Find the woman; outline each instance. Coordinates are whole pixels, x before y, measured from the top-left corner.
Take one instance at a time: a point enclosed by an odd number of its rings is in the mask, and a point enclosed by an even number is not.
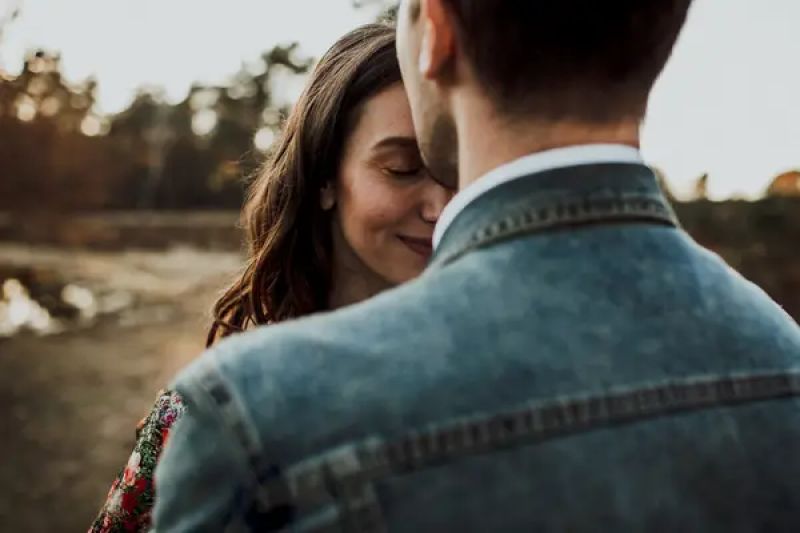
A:
[[[420,274],[432,253],[432,232],[439,215],[452,193],[429,179],[420,157],[394,51],[394,29],[384,25],[367,25],[344,36],[323,56],[285,125],[282,137],[259,177],[253,182],[243,213],[249,256],[244,270],[214,307],[214,321],[206,340],[209,346],[220,338],[252,327],[281,321],[358,302]],[[171,427],[183,410],[181,398],[173,392],[162,392],[149,416],[139,424],[135,448],[125,469],[113,483],[108,499],[90,531],[147,531],[154,499],[153,472]]]

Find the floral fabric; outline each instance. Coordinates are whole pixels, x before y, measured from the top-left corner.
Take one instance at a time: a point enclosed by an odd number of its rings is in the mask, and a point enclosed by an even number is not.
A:
[[[151,413],[137,425],[137,440],[127,464],[111,485],[106,502],[88,532],[90,533],[145,532],[150,528],[155,495],[154,484],[154,472],[159,457],[168,439],[169,433],[174,423],[183,414],[185,407],[179,394],[173,391],[161,391]]]

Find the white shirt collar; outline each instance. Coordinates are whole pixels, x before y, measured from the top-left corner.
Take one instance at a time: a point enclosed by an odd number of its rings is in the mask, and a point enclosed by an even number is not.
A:
[[[496,168],[477,180],[455,195],[442,212],[434,230],[433,241],[434,250],[438,245],[446,230],[461,211],[470,203],[493,188],[510,181],[557,168],[590,164],[607,163],[642,163],[642,158],[638,149],[630,146],[618,144],[587,144],[554,149],[527,155]]]

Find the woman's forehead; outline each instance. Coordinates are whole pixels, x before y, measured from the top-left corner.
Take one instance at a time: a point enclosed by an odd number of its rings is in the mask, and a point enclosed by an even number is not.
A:
[[[415,134],[407,96],[402,85],[398,83],[377,94],[367,101],[362,110],[360,118],[354,132],[355,136],[361,137],[360,141],[372,146],[388,138],[414,138]]]

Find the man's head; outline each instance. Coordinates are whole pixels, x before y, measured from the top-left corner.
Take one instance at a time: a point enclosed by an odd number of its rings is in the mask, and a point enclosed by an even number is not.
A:
[[[608,2],[587,0],[403,0],[400,10],[398,28],[398,52],[403,76],[410,99],[420,145],[433,174],[447,185],[455,185],[456,123],[458,118],[454,103],[458,95],[468,94],[482,98],[502,121],[511,122],[606,124],[642,119],[652,86],[666,63],[685,20],[691,0],[615,0]]]

